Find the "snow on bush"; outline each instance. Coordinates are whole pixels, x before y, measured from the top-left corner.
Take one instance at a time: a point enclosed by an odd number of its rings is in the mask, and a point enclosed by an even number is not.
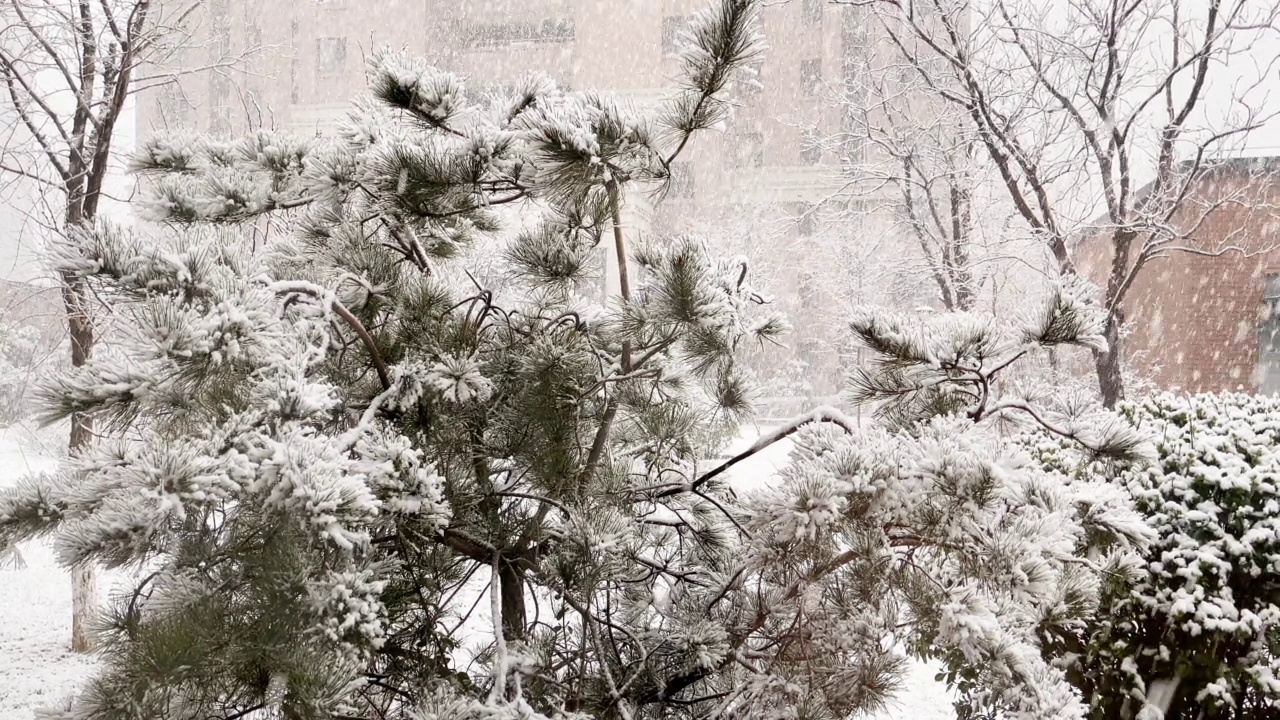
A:
[[[1241,718],[1280,717],[1280,570],[1280,402],[1279,398],[1236,394],[1175,395],[1165,393],[1126,405],[1121,411],[1130,423],[1154,437],[1159,460],[1145,467],[1116,467],[1068,460],[1060,442],[1040,440],[1035,452],[1042,462],[1081,477],[1112,477],[1114,489],[1126,491],[1158,537],[1138,561],[1109,580],[1095,621],[1086,632],[1087,646],[1073,648],[1082,654],[1072,669],[1073,680],[1093,699],[1094,718],[1136,718],[1146,704],[1165,705],[1164,717]]]

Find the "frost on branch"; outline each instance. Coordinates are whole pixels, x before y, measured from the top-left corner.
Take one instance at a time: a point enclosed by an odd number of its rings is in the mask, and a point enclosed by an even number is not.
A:
[[[854,402],[874,404],[877,416],[896,427],[906,427],[930,417],[959,413],[977,421],[996,417],[1039,428],[1081,445],[1101,457],[1124,461],[1151,460],[1154,451],[1144,435],[1108,412],[1094,406],[1047,405],[1001,376],[1026,358],[1057,345],[1076,345],[1099,350],[1106,346],[1101,334],[1102,311],[1090,302],[1088,285],[1072,275],[1062,280],[1040,304],[1012,323],[990,315],[958,312],[913,316],[875,308],[858,308],[850,324],[856,340],[874,353],[871,368],[856,368],[850,377],[849,396]]]
[[[752,497],[746,569],[736,598],[752,632],[769,639],[768,650],[751,664],[763,677],[757,702],[801,702],[828,707],[835,718],[855,709],[874,709],[891,697],[908,653],[937,657],[981,696],[974,700],[1018,718],[1085,717],[1087,704],[1062,671],[1046,658],[1044,638],[1070,632],[1094,610],[1102,574],[1087,557],[1104,550],[1144,543],[1148,533],[1132,531],[1142,523],[1120,497],[1086,517],[1079,510],[1090,491],[1040,467],[1018,447],[1001,439],[993,425],[955,416],[928,420],[909,434],[873,428],[851,432],[828,423],[801,430],[781,488]],[[819,670],[799,659],[817,647],[823,661]]]

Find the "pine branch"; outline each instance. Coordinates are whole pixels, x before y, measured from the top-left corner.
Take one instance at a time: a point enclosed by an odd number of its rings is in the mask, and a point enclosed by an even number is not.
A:
[[[619,275],[620,293],[624,308],[631,303],[631,292],[628,271],[627,250],[621,220],[621,199],[619,186],[617,180],[611,179],[606,182],[613,222],[612,223],[615,246],[616,260]],[[630,340],[624,338],[622,346],[622,369],[624,374],[630,373],[632,369]]]
[[[795,433],[808,424],[826,422],[836,424],[849,433],[856,433],[858,428],[856,421],[835,408],[827,406],[822,406],[804,415],[794,419],[759,438],[747,449],[691,482],[661,491],[654,497],[663,498],[687,492],[696,492],[709,481],[729,470],[735,465],[757,454],[772,445]]]
[[[274,292],[281,295],[293,293],[305,294],[324,301],[345,321],[352,327],[368,350],[384,389],[390,389],[392,385],[389,369],[375,341],[357,317],[353,314],[338,300],[322,288],[311,283],[290,281],[273,283],[271,287]]]
[[[607,402],[604,414],[593,441],[585,464],[578,477],[579,492],[584,492],[586,485],[594,475],[603,455],[608,438],[617,415],[619,403],[617,397],[613,397]]]

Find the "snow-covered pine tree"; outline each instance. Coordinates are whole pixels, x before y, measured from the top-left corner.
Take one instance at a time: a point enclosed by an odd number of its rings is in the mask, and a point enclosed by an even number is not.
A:
[[[1101,315],[1087,300],[1087,289],[1070,278],[1024,316],[1012,322],[970,313],[903,315],[877,309],[859,310],[851,325],[856,338],[875,356],[871,367],[855,369],[850,383],[854,401],[875,403],[877,420],[865,428],[827,409],[783,428],[779,434],[800,428],[791,464],[783,472],[782,486],[753,498],[744,586],[753,590],[739,599],[737,609],[760,618],[768,636],[788,650],[768,659],[773,668],[752,691],[801,710],[800,716],[841,717],[810,712],[810,702],[825,707],[859,707],[909,654],[943,661],[942,677],[958,692],[960,717],[1085,718],[1089,705],[1052,654],[1094,617],[1101,582],[1151,540],[1151,533],[1123,492],[1105,483],[1074,479],[1037,462],[1005,433],[1007,423],[1027,423],[1095,456],[1139,462],[1151,455],[1150,443],[1132,427],[1107,413],[1058,410],[1002,382],[1001,376],[1030,354],[1054,345],[1100,343]],[[827,682],[789,683],[818,667]],[[787,674],[786,658],[797,661],[796,675]]]
[[[0,543],[51,534],[63,562],[136,568],[141,579],[102,620],[103,668],[60,718],[412,718],[770,716],[778,688],[805,687],[804,654],[775,640],[778,621],[757,616],[759,582],[747,586],[741,550],[747,516],[703,458],[749,404],[733,355],[741,345],[777,335],[783,322],[759,308],[742,263],[714,261],[692,238],[645,245],[620,222],[628,193],[660,187],[693,134],[727,120],[729,78],[755,53],[754,2],[722,0],[695,24],[684,60],[684,83],[656,118],[642,117],[601,94],[562,94],[541,80],[486,94],[469,92],[460,79],[395,53],[378,54],[371,68],[373,98],[358,102],[338,139],[306,143],[265,131],[229,144],[198,137],[147,142],[136,169],[157,175],[150,211],[171,228],[159,239],[111,229],[78,235],[59,265],[111,300],[133,340],[44,388],[48,419],[91,413],[109,438],[53,475],[30,479],[0,499]],[[868,693],[810,702],[830,717],[873,704],[887,681],[875,655],[829,657]],[[615,244],[621,294],[605,312],[575,301],[601,241]],[[499,291],[467,273],[467,249],[478,243],[504,244],[511,276]],[[266,219],[290,231],[259,252],[251,251],[242,222]],[[482,628],[489,638],[475,663],[460,648]],[[489,608],[487,623],[475,620],[476,604]]]
[[[726,120],[729,78],[754,53],[753,2],[722,0],[693,29],[682,86],[658,117],[644,118],[597,94],[562,95],[541,81],[487,94],[470,93],[457,78],[396,54],[379,54],[371,69],[373,99],[358,102],[339,139],[306,143],[263,132],[230,144],[195,138],[150,141],[136,164],[158,175],[151,212],[174,227],[163,239],[110,230],[81,235],[61,264],[114,302],[134,342],[47,386],[48,417],[91,412],[116,440],[77,457],[60,475],[32,479],[0,499],[0,542],[51,534],[63,560],[139,568],[141,581],[104,618],[104,668],[61,718],[289,718],[774,717],[840,718],[882,704],[900,673],[903,643],[971,668],[975,685],[1025,717],[1072,713],[1076,699],[1037,654],[1037,635],[1087,609],[1095,570],[1078,552],[1088,538],[1115,543],[1143,535],[1122,506],[1082,514],[1080,498],[1021,464],[971,420],[938,419],[910,434],[861,430],[829,409],[803,417],[722,465],[702,460],[748,403],[734,351],[782,330],[782,321],[759,308],[742,263],[715,261],[691,238],[645,245],[620,222],[628,193],[660,187],[693,134]],[[783,488],[740,503],[723,485],[728,467],[802,426],[809,426]],[[621,293],[605,312],[575,301],[601,241],[615,244]],[[511,274],[499,289],[467,272],[469,246],[501,244]],[[250,251],[241,222],[268,218],[290,231],[259,252]],[[1072,312],[1046,311],[1044,327],[1024,343],[1071,342],[1089,333],[1059,331]],[[951,355],[930,344],[924,366],[943,367]],[[475,663],[461,646],[487,634]]]

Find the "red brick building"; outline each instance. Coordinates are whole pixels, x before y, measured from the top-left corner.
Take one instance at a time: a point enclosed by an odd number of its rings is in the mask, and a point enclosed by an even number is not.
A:
[[[1192,252],[1170,248],[1152,259],[1141,269],[1123,303],[1126,321],[1125,362],[1141,376],[1151,378],[1159,388],[1192,392],[1217,391],[1275,392],[1280,389],[1280,182],[1280,157],[1236,160],[1216,167],[1195,182],[1170,226],[1189,238],[1171,245],[1192,248]],[[1090,235],[1079,240],[1074,250],[1078,265],[1096,285],[1103,288],[1114,252],[1106,236]]]

